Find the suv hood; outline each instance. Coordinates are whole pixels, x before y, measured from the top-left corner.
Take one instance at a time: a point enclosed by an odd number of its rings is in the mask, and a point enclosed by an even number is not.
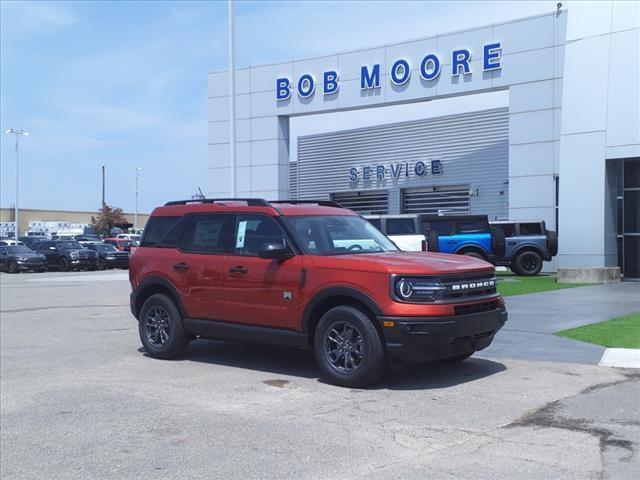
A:
[[[452,274],[468,272],[493,271],[494,267],[486,261],[467,256],[424,252],[400,252],[395,252],[364,254],[352,254],[328,256],[313,256],[313,261],[318,268],[341,269],[346,270],[367,271],[379,273],[433,275]]]

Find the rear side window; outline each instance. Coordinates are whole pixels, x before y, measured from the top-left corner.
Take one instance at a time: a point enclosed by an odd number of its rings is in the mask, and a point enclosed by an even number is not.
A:
[[[520,226],[520,235],[542,235],[542,227],[540,223],[521,223]]]
[[[416,234],[415,227],[415,222],[414,218],[387,218],[386,223],[387,235],[411,235]]]
[[[216,214],[202,214],[200,215],[195,215],[181,243],[181,249],[188,252],[205,253],[221,253],[228,250],[227,246],[229,237],[229,220],[232,216]]]
[[[449,236],[455,233],[456,221],[437,221],[433,222],[425,221],[423,224],[423,230],[425,234],[430,230],[436,231],[439,236]]]
[[[141,246],[146,247],[151,247],[158,246],[168,232],[178,221],[182,217],[176,216],[166,217],[150,217],[145,227],[141,243]]]
[[[477,233],[485,233],[490,231],[489,227],[487,222],[483,220],[458,220],[458,226],[457,231],[462,234]]]

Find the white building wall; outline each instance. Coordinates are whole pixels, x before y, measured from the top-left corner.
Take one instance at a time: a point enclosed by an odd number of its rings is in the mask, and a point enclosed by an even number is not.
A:
[[[565,56],[560,149],[560,249],[558,259],[558,267],[611,267],[617,265],[614,223],[610,220],[615,214],[615,203],[608,200],[612,183],[605,181],[606,160],[640,156],[639,47],[640,8],[638,2],[570,2]]]

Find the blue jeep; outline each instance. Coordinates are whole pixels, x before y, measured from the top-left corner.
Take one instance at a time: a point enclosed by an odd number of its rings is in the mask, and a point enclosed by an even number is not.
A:
[[[426,215],[421,215],[422,228],[427,238],[427,245],[428,251],[456,254],[461,254],[483,259],[492,263],[504,255],[505,245],[504,233],[499,229],[492,231],[486,215],[462,215],[458,216],[448,215],[444,216]]]

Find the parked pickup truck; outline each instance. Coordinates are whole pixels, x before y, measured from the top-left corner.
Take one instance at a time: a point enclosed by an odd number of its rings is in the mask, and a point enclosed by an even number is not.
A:
[[[505,238],[505,247],[504,256],[495,259],[495,265],[507,266],[515,273],[519,275],[531,276],[536,275],[541,271],[544,261],[549,261],[558,253],[558,238],[556,232],[547,230],[545,221],[501,221],[489,222],[493,232],[500,231]]]
[[[422,228],[427,238],[428,250],[434,252],[468,255],[494,263],[497,258],[503,257],[505,245],[504,238],[500,229],[491,230],[487,215],[448,215],[444,216],[430,215],[421,215]]]
[[[366,215],[364,216],[368,221],[389,238],[403,251],[427,251],[427,240],[422,231],[422,224],[419,215],[413,214],[403,214],[399,215]]]

